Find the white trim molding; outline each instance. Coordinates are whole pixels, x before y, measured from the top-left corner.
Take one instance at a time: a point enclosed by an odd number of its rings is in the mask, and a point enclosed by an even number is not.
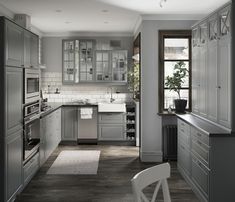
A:
[[[205,17],[205,15],[189,14],[156,14],[152,15],[150,14],[148,15],[144,14],[146,15],[141,15],[143,21],[144,20],[198,20],[203,19],[201,18]]]
[[[148,151],[144,151],[146,152],[140,151],[140,158],[142,162],[162,162],[163,160],[163,156],[162,151],[152,151],[154,152]]]

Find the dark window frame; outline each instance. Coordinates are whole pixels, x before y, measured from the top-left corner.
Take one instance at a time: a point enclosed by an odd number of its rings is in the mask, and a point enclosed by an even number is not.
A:
[[[189,91],[189,101],[188,106],[190,107],[186,110],[189,111],[191,111],[192,105],[192,91],[191,87],[192,79],[191,77],[192,73],[192,49],[191,44],[192,34],[191,30],[159,30],[159,72],[158,70],[159,76],[159,87],[158,91],[159,97],[159,113],[161,113],[167,110],[168,109],[164,109],[164,90],[168,88],[164,88],[164,61],[175,61],[173,60],[164,60],[164,39],[167,38],[188,38],[189,40],[189,60],[188,58],[189,66],[189,87],[187,88],[181,88],[184,89],[188,89]],[[188,61],[186,60],[174,60],[177,61]]]

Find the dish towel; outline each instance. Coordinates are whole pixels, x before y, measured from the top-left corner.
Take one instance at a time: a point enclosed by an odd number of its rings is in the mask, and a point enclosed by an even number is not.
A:
[[[81,119],[92,119],[93,109],[91,108],[83,108],[82,106],[80,113]]]

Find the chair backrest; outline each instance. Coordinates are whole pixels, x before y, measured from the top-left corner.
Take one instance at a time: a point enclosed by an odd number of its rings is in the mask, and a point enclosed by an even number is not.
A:
[[[162,185],[163,194],[164,200],[164,202],[171,202],[167,180],[170,176],[170,167],[169,163],[162,163],[164,164],[157,165],[150,168],[144,170],[138,173],[132,178],[131,183],[132,181],[132,186],[135,199],[135,202],[142,202],[142,201],[146,202],[150,202],[144,194],[143,191],[144,188],[156,182],[158,182],[156,185],[151,201],[152,202],[156,201],[157,194],[161,185]]]

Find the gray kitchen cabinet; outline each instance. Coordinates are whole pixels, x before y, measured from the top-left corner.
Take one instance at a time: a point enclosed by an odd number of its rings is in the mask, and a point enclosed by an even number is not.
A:
[[[209,30],[208,48],[207,55],[208,60],[207,67],[207,71],[208,78],[207,76],[208,81],[207,90],[208,95],[207,98],[207,103],[208,109],[207,107],[208,119],[215,122],[217,121],[218,114],[217,111],[217,84],[217,74],[217,60],[218,50],[217,46],[218,40],[217,41],[218,31],[218,21],[217,14],[209,18],[208,22]]]
[[[26,186],[33,177],[40,167],[39,158],[39,153],[36,153],[35,156],[30,159],[24,166],[23,172],[24,180],[24,186]]]
[[[6,42],[5,50],[5,54],[6,60],[5,64],[8,66],[13,66],[20,67],[24,65],[24,61],[23,63],[24,57],[24,42],[23,38],[24,36],[24,32],[23,28],[20,27],[11,21],[5,20],[6,37],[5,44]]]
[[[30,45],[30,60],[31,66],[29,67],[34,68],[38,68],[39,62],[39,37],[36,35],[32,33],[31,32]]]
[[[82,82],[93,82],[94,80],[94,41],[92,40],[80,40],[80,47],[79,72],[79,81]]]
[[[200,49],[199,54],[200,54],[199,58],[199,66],[196,68],[198,68],[200,73],[199,72],[200,78],[199,76],[200,81],[199,94],[199,111],[200,115],[206,117],[207,115],[207,108],[206,104],[207,98],[206,93],[207,93],[206,89],[207,89],[207,50],[207,35],[208,31],[207,24],[207,20],[206,22],[202,22],[199,26],[200,32],[200,41],[199,45]]]
[[[6,68],[6,117],[7,123],[6,121],[7,131],[7,136],[21,129],[22,128],[23,120],[23,113],[22,109],[23,99],[23,71],[21,68],[7,67]]]
[[[61,140],[61,109],[57,109],[57,110],[47,115],[40,120],[41,135],[40,144],[40,166],[42,166],[56,148],[57,147]]]
[[[193,28],[192,33],[192,112],[198,114],[199,112],[199,94],[200,84],[200,80],[199,67],[198,69],[200,59],[199,58],[200,54],[199,50],[199,37],[200,35],[198,26],[197,26]]]
[[[120,140],[125,140],[126,135],[125,126],[126,125],[120,124],[100,124],[99,127],[99,140],[107,140],[111,141]]]
[[[112,81],[115,82],[127,82],[127,69],[128,59],[127,61],[128,54],[127,50],[114,50],[111,52],[112,58],[111,56],[112,60],[111,62],[112,64],[111,66],[112,70]]]
[[[218,109],[218,123],[228,128],[231,128],[231,37],[228,35],[219,39],[218,44],[218,66],[218,87],[217,85],[218,91],[218,101],[217,105]]]
[[[77,140],[78,128],[78,119],[77,114],[78,116],[77,107],[63,107],[62,110],[62,140],[67,141],[75,141]]]
[[[5,187],[6,185],[6,200],[9,201],[13,198],[22,187],[23,183],[22,184],[23,179],[22,174],[23,163],[22,165],[23,159],[23,151],[22,147],[23,143],[23,129],[22,129],[11,135],[6,138],[6,149],[5,147],[6,154],[5,158],[6,160],[6,164],[5,169],[6,167],[6,173],[5,177],[6,181]]]
[[[125,113],[99,113],[98,126],[98,140],[103,141],[121,141],[126,140],[126,120]]]
[[[78,83],[79,81],[79,40],[64,40],[62,41],[63,59],[63,76],[62,74],[64,84],[71,84]]]
[[[231,122],[232,118],[231,109],[232,98],[231,81],[233,76],[231,73],[232,62],[231,27],[231,3],[227,3],[226,5],[216,11],[207,18],[193,26],[192,31],[193,34],[192,39],[192,112],[207,119],[227,128],[232,128]],[[199,35],[197,30],[200,30]]]
[[[38,45],[39,41],[38,36],[30,32],[31,31],[24,30],[24,67],[29,68],[38,68],[38,58],[39,54]]]
[[[63,59],[62,57],[63,69],[63,83],[66,84],[89,83],[93,83],[95,82],[99,83],[103,82],[110,83],[127,83],[127,70],[128,60],[127,58],[128,54],[128,50],[95,50],[95,40],[75,39],[66,39],[62,41]]]
[[[109,83],[112,79],[112,72],[110,66],[110,51],[109,51],[100,50],[95,52],[96,66],[95,70],[96,74],[96,81],[109,81]]]
[[[25,30],[24,31],[24,67],[29,68],[31,65],[30,53],[31,45],[31,33],[29,31]]]
[[[233,165],[235,165],[235,160],[233,160],[233,155],[235,151],[234,145],[235,143],[235,138],[231,135],[229,131],[215,125],[202,119],[197,116],[191,115],[179,115],[178,124],[178,161],[177,163],[179,171],[195,192],[201,201],[206,202],[210,202],[233,201],[235,196],[234,190],[230,188],[235,186],[233,173],[234,173]]]
[[[110,122],[110,124],[115,123],[124,123],[125,119],[125,114],[123,113],[100,113],[99,116],[99,123],[109,124]]]

